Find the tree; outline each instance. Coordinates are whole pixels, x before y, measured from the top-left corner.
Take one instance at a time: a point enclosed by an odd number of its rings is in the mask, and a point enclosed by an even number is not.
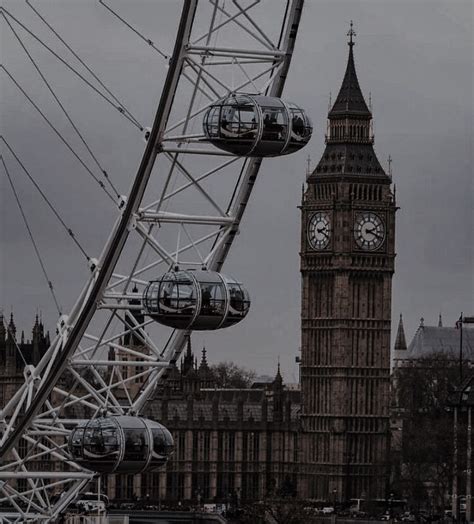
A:
[[[220,388],[249,388],[256,376],[255,372],[244,367],[239,366],[233,362],[229,362],[225,361],[215,365],[210,366],[216,386]]]
[[[400,455],[395,457],[395,461],[399,462],[399,475],[392,487],[395,491],[404,493],[412,507],[419,509],[431,499],[436,506],[443,506],[450,491],[452,479],[453,457],[453,425],[452,414],[449,410],[449,396],[459,381],[458,362],[444,354],[433,354],[412,361],[404,366],[397,368],[394,375],[393,390],[397,411],[403,422],[401,447],[399,451]]]

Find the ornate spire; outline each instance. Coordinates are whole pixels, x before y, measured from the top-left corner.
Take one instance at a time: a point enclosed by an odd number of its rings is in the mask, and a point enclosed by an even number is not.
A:
[[[353,20],[351,20],[350,23],[350,29],[347,34],[350,38],[348,44],[351,48],[354,46],[353,37],[356,36],[356,32],[353,29]]]
[[[281,373],[280,362],[280,358],[278,357],[277,371],[273,384],[276,386],[281,387],[283,381]]]
[[[397,332],[395,344],[394,349],[397,350],[407,350],[407,347],[403,323],[402,314],[400,314],[400,318]]]
[[[32,331],[32,342],[39,342],[40,334],[40,326],[39,321],[38,314],[36,314],[35,321]]]
[[[4,320],[3,310],[0,310],[0,337],[3,341],[4,340],[6,335],[6,331],[5,327]]]
[[[10,321],[8,325],[8,338],[15,340],[16,340],[16,326],[14,322],[13,315],[13,313],[11,313],[10,317]]]
[[[360,116],[371,117],[371,113],[366,103],[359,85],[355,67],[353,48],[354,44],[353,37],[356,33],[353,29],[353,25],[351,20],[351,28],[347,34],[350,38],[348,43],[349,47],[349,55],[345,73],[342,84],[333,106],[328,115],[330,119],[343,116],[347,114]]]
[[[185,375],[189,372],[194,369],[195,365],[194,358],[194,356],[192,352],[190,335],[187,335],[187,345],[186,352],[182,361],[181,370],[182,374]]]
[[[386,185],[391,181],[381,165],[373,149],[374,138],[371,111],[367,105],[361,90],[356,73],[353,48],[355,32],[351,21],[348,37],[349,53],[344,77],[338,94],[328,114],[327,130],[325,138],[326,144],[326,149],[314,172],[307,179],[310,183],[314,177],[325,177],[329,176],[340,177],[351,176],[349,177],[369,176],[373,179],[377,178]]]
[[[206,369],[208,368],[207,355],[206,357],[207,353],[205,346],[204,346],[202,350],[202,355],[201,362],[199,368],[200,370],[206,368]]]

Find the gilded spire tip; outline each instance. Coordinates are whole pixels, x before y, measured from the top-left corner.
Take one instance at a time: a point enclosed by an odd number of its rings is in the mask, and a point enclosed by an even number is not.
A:
[[[347,34],[347,35],[349,38],[349,40],[348,45],[352,48],[354,44],[353,39],[354,36],[356,36],[356,33],[353,28],[353,20],[351,20],[350,23],[350,29]]]

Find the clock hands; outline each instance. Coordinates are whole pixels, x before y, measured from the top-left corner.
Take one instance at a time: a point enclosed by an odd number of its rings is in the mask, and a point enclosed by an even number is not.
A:
[[[316,229],[318,233],[322,233],[326,238],[329,238],[329,235],[327,231],[327,228],[323,227],[324,228],[316,228]]]
[[[366,233],[371,234],[377,238],[382,239],[383,239],[383,236],[375,232],[377,230],[374,228],[372,229],[366,229]]]

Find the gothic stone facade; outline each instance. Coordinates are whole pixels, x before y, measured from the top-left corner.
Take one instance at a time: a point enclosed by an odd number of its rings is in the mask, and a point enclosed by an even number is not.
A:
[[[351,34],[347,67],[339,94],[329,113],[325,152],[313,173],[309,174],[302,201],[301,269],[302,277],[302,344],[301,365],[302,425],[305,434],[301,492],[309,498],[344,501],[354,497],[374,498],[386,495],[389,424],[390,339],[391,321],[391,283],[394,270],[395,202],[391,189],[391,177],[384,172],[373,150],[372,115],[362,95],[356,75]]]
[[[164,504],[218,502],[234,504],[257,500],[280,491],[295,492],[297,487],[300,437],[299,417],[300,401],[299,389],[286,389],[279,371],[272,382],[255,384],[248,389],[217,389],[204,352],[201,362],[197,364],[189,342],[180,369],[173,367],[154,397],[148,402],[144,416],[160,421],[172,432],[176,447],[173,457],[163,470],[137,475],[110,475],[101,477],[102,489],[112,501],[132,501],[138,498]],[[33,341],[17,340],[13,316],[5,330],[2,317],[0,325],[0,398],[2,405],[10,399],[24,379],[24,357],[27,364],[36,365],[49,345],[49,334],[45,334],[43,325],[37,319],[33,328]],[[93,415],[76,407],[67,410],[68,417],[85,418]],[[145,352],[137,340],[130,339],[123,342]],[[28,452],[22,439],[20,443],[20,455]],[[38,468],[50,468],[51,464],[38,463]],[[96,490],[96,481],[88,489]]]

